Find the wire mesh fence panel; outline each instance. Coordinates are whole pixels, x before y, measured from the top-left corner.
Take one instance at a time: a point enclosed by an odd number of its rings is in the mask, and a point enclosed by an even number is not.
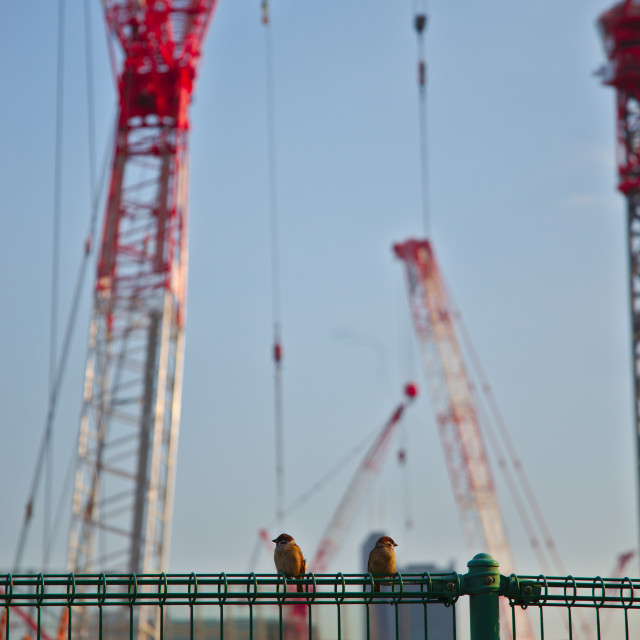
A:
[[[593,577],[507,576],[499,574],[497,561],[483,553],[468,562],[468,573],[408,574],[375,577],[370,574],[309,574],[299,579],[287,579],[283,574],[163,574],[158,575],[90,574],[48,574],[0,575],[0,640],[66,640],[79,639],[112,640],[147,638],[151,628],[157,640],[425,640],[496,640],[500,637],[515,640],[605,640],[638,638],[640,615],[640,580]]]
[[[617,638],[626,640],[637,637],[640,629],[640,580],[627,578],[575,577],[570,575],[563,577],[538,575],[540,576],[512,576],[510,580],[526,583],[532,590],[532,599],[528,606],[530,614],[536,617],[536,631],[540,639],[556,637],[580,640],[585,639],[601,640]],[[510,598],[512,606],[515,601]]]
[[[298,640],[364,638],[373,640],[402,639],[451,640],[455,638],[455,603],[461,593],[452,585],[458,584],[456,574],[398,574],[380,581],[380,590],[375,590],[376,582],[370,574],[309,575],[300,581],[286,579],[283,575],[263,574],[163,574],[157,575],[76,575],[72,574],[0,575],[0,605],[4,609],[0,640],[22,640],[26,637],[48,640],[91,638],[102,640],[136,638],[149,631],[144,627],[150,620],[160,640],[194,639],[231,640]],[[305,590],[299,594],[296,588],[299,581]]]

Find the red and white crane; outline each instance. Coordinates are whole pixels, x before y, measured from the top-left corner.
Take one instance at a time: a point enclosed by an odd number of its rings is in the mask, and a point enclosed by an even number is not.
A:
[[[188,237],[187,213],[189,109],[204,39],[218,0],[102,0],[114,60],[122,60],[117,76],[119,108],[114,140],[111,175],[99,253],[90,330],[68,552],[68,569],[82,574],[96,570],[156,573],[167,569],[180,415],[186,308]],[[135,623],[138,638],[157,637],[157,616],[144,614]],[[113,53],[118,44],[121,55]]]
[[[472,552],[486,551],[499,560],[502,573],[514,571],[514,567],[496,495],[495,486],[473,396],[471,382],[455,332],[452,309],[431,242],[427,240],[410,240],[394,245],[394,253],[405,265],[410,305],[415,331],[421,346],[426,377],[455,499],[461,516],[464,535]],[[501,618],[505,637],[511,636],[511,611],[505,598],[501,602]],[[528,618],[524,618],[519,627],[518,637],[527,640],[533,638]]]

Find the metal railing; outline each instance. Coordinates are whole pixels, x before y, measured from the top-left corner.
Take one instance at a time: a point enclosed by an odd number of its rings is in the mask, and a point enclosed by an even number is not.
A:
[[[548,625],[547,638],[633,638],[629,612],[640,609],[640,580],[618,579],[501,575],[496,561],[486,554],[479,554],[468,563],[468,573],[400,574],[380,579],[370,574],[310,574],[298,580],[287,579],[281,574],[162,574],[158,575],[82,574],[0,575],[0,638],[23,640],[24,632],[14,631],[17,620],[26,623],[29,636],[41,640],[88,638],[147,638],[144,620],[157,615],[160,640],[207,638],[225,639],[290,638],[309,640],[359,637],[344,620],[345,607],[359,606],[361,634],[369,640],[386,638],[438,640],[461,637],[456,621],[456,610],[461,610],[461,597],[468,597],[468,634],[472,640],[497,640],[500,636],[500,599],[505,597],[512,609],[510,637],[518,639],[517,609],[526,609],[536,636],[543,640]],[[212,611],[217,611],[215,629],[210,624],[203,634],[197,623],[198,610]],[[333,608],[333,627],[329,632],[316,623],[322,609]],[[615,636],[608,631],[607,611],[620,611]],[[242,610],[242,624],[231,627],[225,612]],[[255,610],[267,606],[268,624],[256,622]],[[557,608],[564,622],[549,624],[549,611]],[[589,611],[589,620],[578,622],[579,613]],[[440,619],[438,629],[429,622],[434,615]],[[303,593],[296,592],[297,585],[302,585]]]

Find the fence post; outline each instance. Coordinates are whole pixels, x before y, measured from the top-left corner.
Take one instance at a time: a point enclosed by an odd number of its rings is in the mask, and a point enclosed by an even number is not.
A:
[[[487,553],[480,553],[467,563],[468,573],[463,577],[465,590],[470,600],[470,630],[471,640],[499,640],[500,636],[499,605],[499,598],[500,578],[498,562]]]

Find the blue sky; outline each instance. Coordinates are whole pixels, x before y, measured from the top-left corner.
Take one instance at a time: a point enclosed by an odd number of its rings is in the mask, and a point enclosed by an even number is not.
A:
[[[427,34],[430,186],[433,240],[444,271],[568,569],[574,575],[609,574],[618,554],[638,544],[628,325],[624,201],[615,191],[613,90],[601,87],[592,72],[605,61],[594,20],[607,5],[594,0],[527,3],[430,2]],[[353,0],[334,4],[272,0],[283,323],[286,502],[293,500],[369,433],[383,426],[410,375],[425,389],[416,345],[412,344],[401,267],[392,257],[391,243],[422,234],[415,37],[410,3]],[[275,491],[264,39],[258,2],[221,0],[206,42],[192,110],[189,297],[183,402],[170,571],[246,571],[258,529],[274,521]],[[40,1],[6,8],[2,74],[0,188],[4,198],[0,338],[0,405],[2,409],[0,568],[10,569],[45,417],[48,379],[54,157],[56,4]],[[428,397],[424,393],[406,415],[412,530],[404,530],[404,476],[395,461],[397,441],[367,503],[356,516],[333,569],[358,570],[359,546],[371,528],[383,528],[396,539],[401,563],[428,561],[463,569],[468,558]],[[63,327],[90,215],[82,5],[67,3],[59,328]],[[59,495],[77,434],[90,302],[90,273],[54,427],[54,496]],[[311,556],[358,462],[354,459],[319,494],[286,519],[285,527]],[[108,154],[115,96],[108,65],[100,5],[92,7],[98,158]],[[518,572],[540,572],[500,478],[496,482]],[[42,562],[42,523],[38,515],[27,546],[26,563],[36,567]],[[51,564],[64,565],[69,508],[68,499]],[[252,569],[268,572],[272,561],[266,552]]]

